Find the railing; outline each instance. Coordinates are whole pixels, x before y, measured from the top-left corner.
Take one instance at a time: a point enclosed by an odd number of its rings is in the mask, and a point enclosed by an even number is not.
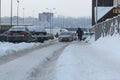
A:
[[[120,25],[119,27],[120,23],[120,16],[115,16],[117,17],[112,18],[97,24],[95,27],[95,40],[99,39],[100,37],[104,37],[108,35],[112,35],[111,36],[114,34],[115,34],[119,33],[120,35]]]

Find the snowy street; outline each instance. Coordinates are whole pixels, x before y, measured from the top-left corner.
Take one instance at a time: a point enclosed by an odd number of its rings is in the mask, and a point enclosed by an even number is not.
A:
[[[0,0],[0,80],[120,80],[120,0],[63,0],[36,0],[38,1],[32,0]]]
[[[120,80],[120,76],[119,78],[120,72],[120,64],[119,43],[119,35],[116,35],[112,37],[110,36],[103,38],[102,38],[95,42],[89,41],[89,43],[85,43],[84,41],[75,41],[66,43],[64,42],[57,42],[53,44],[43,47],[38,48],[21,56],[15,58],[10,60],[10,61],[5,62],[0,65],[0,80]],[[104,41],[104,46],[103,44]],[[109,49],[108,47],[109,45]]]
[[[53,45],[52,45],[42,48],[39,49],[31,52],[28,54],[15,59],[11,61],[1,65],[0,68],[0,80],[26,80],[29,76],[30,75],[34,72],[34,68],[35,70],[37,66],[38,67],[42,66],[42,64],[46,61],[50,59],[48,58],[50,58],[56,53],[62,50],[67,44],[57,43]]]

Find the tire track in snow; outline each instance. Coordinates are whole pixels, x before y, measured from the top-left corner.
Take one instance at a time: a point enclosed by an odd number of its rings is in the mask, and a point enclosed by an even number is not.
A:
[[[21,57],[11,61],[5,64],[0,66],[0,80],[9,80],[7,79],[12,80],[30,80],[29,76],[30,77],[34,75],[31,74],[37,73],[36,74],[38,73],[34,70],[38,70],[36,69],[40,70],[37,68],[43,67],[40,69],[45,69],[45,67],[44,63],[48,61],[51,61],[53,57],[54,56],[62,50],[62,48],[63,48],[69,44],[65,43],[67,44],[63,43],[57,43],[59,44],[50,45],[52,46],[45,47],[41,49],[36,50],[32,52],[27,55]],[[52,67],[53,67],[51,64],[51,67],[52,69],[48,70],[48,71],[52,70],[53,68]],[[45,72],[42,74],[46,73],[44,74],[47,75],[45,74],[49,72]],[[49,67],[50,67],[49,65],[46,69]]]
[[[30,75],[28,78],[28,80],[49,80],[47,79],[52,80],[56,80],[55,74],[56,74],[55,68],[56,66],[56,62],[59,57],[66,46],[67,46],[71,43],[61,43],[65,46],[60,49],[52,53],[54,54],[50,57],[47,57],[45,62],[41,65],[41,64],[35,69],[34,70]]]

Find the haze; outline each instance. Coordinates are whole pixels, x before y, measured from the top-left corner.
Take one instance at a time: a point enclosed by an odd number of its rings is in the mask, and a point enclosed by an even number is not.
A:
[[[21,16],[22,18],[23,14],[23,7],[24,9],[24,13],[25,17],[30,16],[38,17],[38,13],[47,12],[45,11],[49,12],[50,12],[50,11],[55,13],[56,16],[74,17],[91,17],[91,2],[93,1],[89,0],[18,0],[20,1],[19,4],[19,16]],[[10,16],[10,15],[11,10],[10,12],[11,7],[10,9],[11,4],[11,0],[1,0],[2,2],[2,16]],[[17,14],[17,0],[13,0],[13,16],[16,16]],[[47,8],[50,10],[45,9]],[[54,10],[52,9],[55,8]]]

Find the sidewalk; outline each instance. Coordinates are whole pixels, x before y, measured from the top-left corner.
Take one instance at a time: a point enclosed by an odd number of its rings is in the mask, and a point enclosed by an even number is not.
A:
[[[57,74],[56,73],[57,80],[120,80],[120,76],[119,78],[120,72],[120,54],[118,56],[117,53],[115,53],[113,55],[114,49],[113,52],[107,50],[110,50],[106,48],[109,48],[107,47],[109,42],[108,43],[109,37],[107,40],[103,41],[107,43],[103,45],[103,46],[106,46],[102,48],[102,45],[101,46],[102,40],[95,43],[96,44],[88,45],[84,45],[84,43],[78,43],[72,44],[67,47],[66,48],[63,52],[63,54],[62,54],[57,62],[57,66],[56,70]],[[110,47],[109,45],[110,49],[113,47],[115,46]],[[103,51],[101,50],[103,49]]]

